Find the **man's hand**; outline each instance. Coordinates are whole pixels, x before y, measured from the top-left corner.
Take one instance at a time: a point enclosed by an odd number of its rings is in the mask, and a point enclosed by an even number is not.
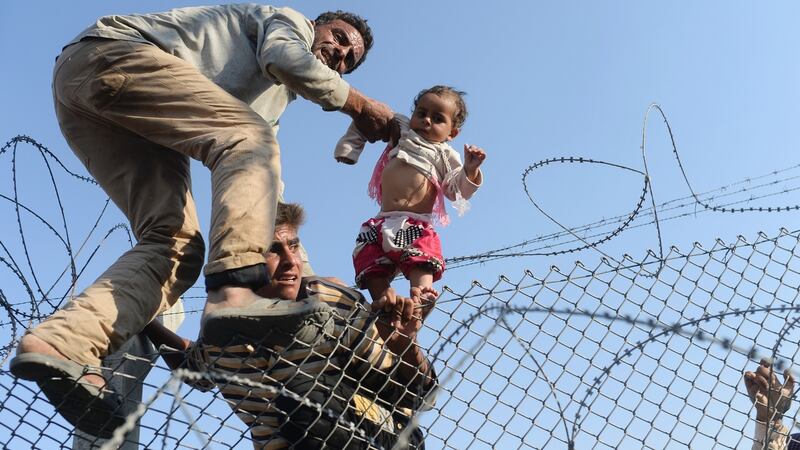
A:
[[[416,342],[416,335],[421,328],[425,317],[430,313],[438,295],[438,291],[432,288],[426,288],[412,287],[411,292],[411,297],[404,297],[397,295],[393,288],[389,288],[379,299],[372,304],[373,311],[381,311],[382,315],[376,323],[380,335],[392,351],[398,352],[404,352],[412,342]]]
[[[395,330],[403,334],[407,337],[414,337],[421,326],[421,317],[417,307],[419,303],[419,298],[409,298],[397,295],[394,289],[389,287],[380,298],[373,302],[371,310],[379,312],[381,316],[377,322],[378,329],[381,336],[385,340],[391,336]]]
[[[430,366],[424,353],[417,343],[416,337],[424,318],[430,311],[432,305],[438,296],[438,292],[431,288],[411,288],[411,298],[399,297],[390,286],[379,299],[372,304],[372,310],[381,313],[376,322],[376,327],[387,348],[392,352],[400,357],[403,363],[399,365],[398,372],[409,384],[419,379],[422,375],[430,373]],[[434,380],[426,376],[422,381],[423,385],[428,385]]]
[[[387,142],[390,138],[390,133],[389,124],[392,119],[394,114],[389,106],[381,102],[365,96],[361,92],[351,86],[345,105],[341,109],[341,111],[351,116],[357,128],[371,143],[379,140]]]
[[[794,378],[788,367],[784,373],[784,384],[780,383],[772,368],[770,360],[762,359],[759,366],[755,372],[746,371],[744,375],[744,382],[749,397],[756,407],[756,420],[763,422],[774,421],[780,421],[784,413],[789,409],[794,388]]]
[[[464,169],[468,178],[474,182],[477,180],[479,168],[485,159],[486,155],[485,151],[479,147],[472,145],[465,144],[464,149]]]

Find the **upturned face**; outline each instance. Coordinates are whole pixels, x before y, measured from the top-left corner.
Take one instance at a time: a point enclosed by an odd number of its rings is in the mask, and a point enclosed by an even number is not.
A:
[[[362,36],[353,26],[342,20],[338,19],[321,25],[315,25],[315,34],[312,46],[312,53],[327,66],[341,74],[351,71],[364,55],[365,49]]]
[[[410,119],[410,128],[428,141],[437,143],[442,142],[449,141],[457,135],[459,130],[454,125],[453,118],[458,108],[452,99],[432,93],[427,93],[420,98],[417,103]]]
[[[270,280],[268,285],[258,290],[258,294],[267,298],[275,298],[287,300],[296,300],[300,288],[303,263],[299,253],[300,241],[295,227],[283,224],[275,227],[274,239],[270,248],[265,257],[266,270]]]

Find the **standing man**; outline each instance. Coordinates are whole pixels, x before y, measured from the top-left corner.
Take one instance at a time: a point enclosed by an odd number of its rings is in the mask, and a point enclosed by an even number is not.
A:
[[[117,349],[192,286],[199,275],[205,249],[191,193],[189,158],[200,160],[211,172],[212,201],[209,258],[204,270],[207,299],[204,315],[221,308],[245,307],[260,299],[254,292],[269,282],[263,259],[271,244],[280,180],[279,148],[275,137],[280,115],[297,94],[318,104],[326,111],[340,111],[351,116],[361,131],[372,140],[387,139],[391,108],[360,93],[340,77],[359,66],[372,44],[372,33],[363,18],[342,11],[324,13],[312,22],[293,9],[250,4],[175,9],[157,14],[103,17],[68,44],[56,62],[53,85],[56,114],[67,142],[95,179],[127,217],[138,241],[87,289],[25,335],[10,368],[15,376],[37,382],[56,409],[78,429],[104,437],[124,419],[115,413],[122,399],[107,389],[99,371],[100,359]]]

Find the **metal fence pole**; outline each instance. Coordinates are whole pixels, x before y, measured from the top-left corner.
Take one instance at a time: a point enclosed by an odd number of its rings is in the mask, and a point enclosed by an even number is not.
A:
[[[116,392],[126,396],[127,401],[123,405],[121,412],[126,415],[133,412],[138,404],[142,402],[143,383],[152,366],[144,360],[138,360],[124,357],[125,354],[145,358],[155,353],[156,349],[145,335],[139,334],[130,339],[117,351],[104,359],[103,366],[114,371],[129,376],[113,376],[109,382],[110,387]],[[106,440],[81,431],[76,429],[74,433],[72,450],[96,450],[104,444]],[[184,310],[182,300],[179,299],[172,307],[159,317],[166,327],[173,331],[177,330],[184,318]],[[118,449],[124,450],[138,450],[140,429],[138,423],[127,435],[125,441]]]

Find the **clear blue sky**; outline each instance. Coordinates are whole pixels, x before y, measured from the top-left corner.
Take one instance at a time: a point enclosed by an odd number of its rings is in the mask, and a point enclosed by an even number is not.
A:
[[[659,4],[648,2],[480,2],[450,0],[433,2],[296,2],[289,5],[311,17],[327,8],[352,10],[368,18],[377,40],[365,64],[346,78],[357,88],[406,114],[417,91],[435,84],[449,84],[468,92],[469,117],[455,143],[458,150],[467,142],[486,149],[485,183],[472,202],[472,210],[441,231],[445,256],[462,256],[500,247],[560,230],[532,208],[522,188],[521,174],[531,163],[552,156],[583,156],[642,168],[640,146],[643,114],[650,102],[660,102],[670,120],[684,165],[696,191],[704,191],[797,164],[798,134],[794,123],[800,109],[797,19],[800,7],[792,2],[753,3],[718,1]],[[297,100],[281,118],[280,142],[287,200],[303,203],[310,217],[301,235],[318,273],[352,280],[350,253],[359,224],[378,210],[365,193],[379,145],[370,146],[358,166],[336,165],[331,148],[349,123],[345,115],[324,112],[309,102]],[[85,173],[62,139],[53,111],[50,87],[53,62],[62,45],[101,15],[151,12],[195,4],[186,2],[82,1],[57,6],[42,2],[4,2],[0,7],[0,105],[0,142],[27,133],[54,151],[70,168]],[[567,225],[578,225],[629,212],[640,194],[640,177],[602,167],[555,165],[534,173],[529,189],[546,210]],[[780,228],[797,229],[797,214],[697,214],[663,224],[664,243],[688,249],[695,240],[710,246],[717,237],[730,241],[740,234],[751,239],[759,229],[773,235]],[[577,255],[558,258],[518,258],[446,271],[444,283],[463,293],[473,279],[490,286],[503,274],[515,281],[528,269],[541,274],[554,264],[569,268]],[[648,162],[658,202],[687,195],[659,119],[655,117],[648,128]],[[638,259],[657,244],[652,226],[621,235],[602,250],[618,259],[625,252]],[[45,202],[51,196],[46,176],[35,158],[23,159],[17,175],[30,202]],[[91,220],[103,197],[88,188],[61,191],[77,224]],[[202,166],[194,165],[193,182],[201,220],[208,227],[209,176]],[[800,197],[790,193],[743,206],[797,204]],[[8,205],[0,213],[0,236],[17,233]],[[40,255],[35,265],[44,278],[64,267]],[[1,157],[0,193],[10,193],[9,156]],[[88,269],[84,284],[92,280],[109,259],[101,259]],[[110,258],[125,245],[118,237],[103,248]],[[0,267],[0,286],[8,291],[15,278]],[[596,262],[598,254],[587,251],[576,258]],[[187,324],[185,335],[197,331]],[[197,299],[186,307],[199,308]]]

